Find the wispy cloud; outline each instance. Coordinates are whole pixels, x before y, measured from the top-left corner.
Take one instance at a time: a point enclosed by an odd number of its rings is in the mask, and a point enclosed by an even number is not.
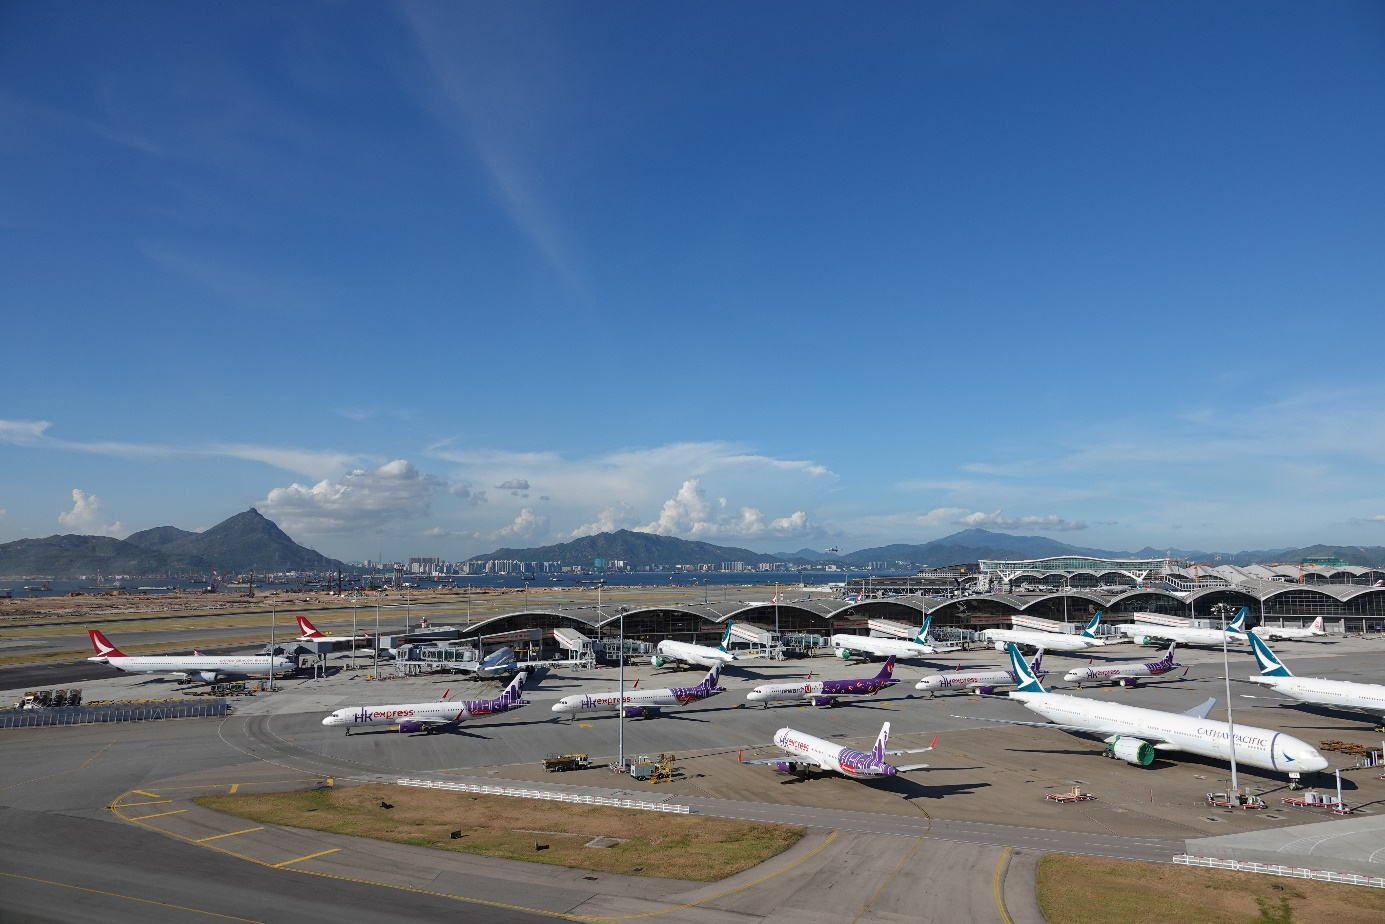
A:
[[[1001,510],[992,513],[976,512],[961,517],[955,522],[965,526],[1005,530],[1030,529],[1042,531],[1067,531],[1082,530],[1088,528],[1085,522],[1064,519],[1055,515],[1010,517],[1004,516]]]

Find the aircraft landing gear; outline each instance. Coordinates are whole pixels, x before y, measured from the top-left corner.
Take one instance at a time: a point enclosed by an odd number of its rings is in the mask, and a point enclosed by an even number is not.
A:
[[[1301,780],[1301,775],[1298,773],[1289,773],[1289,790],[1294,791],[1300,790],[1303,788]]]

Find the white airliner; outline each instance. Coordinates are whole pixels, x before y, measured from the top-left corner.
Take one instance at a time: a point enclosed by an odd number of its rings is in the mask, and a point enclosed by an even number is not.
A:
[[[1186,645],[1205,646],[1222,646],[1224,642],[1231,644],[1244,644],[1248,640],[1244,625],[1249,609],[1242,606],[1225,630],[1193,627],[1169,626],[1140,622],[1118,626],[1119,631],[1128,636],[1136,643],[1142,645],[1158,644],[1171,641]]]
[[[1385,685],[1294,676],[1260,638],[1252,636],[1250,645],[1261,671],[1261,676],[1248,678],[1252,682],[1267,685],[1276,692],[1303,702],[1349,708],[1373,713],[1380,717],[1385,717]]]
[[[928,692],[931,696],[939,692],[963,692],[989,695],[1000,687],[1013,686],[1020,682],[1013,672],[1004,670],[980,670],[962,671],[959,666],[957,670],[926,675],[916,683],[916,689]],[[1041,667],[1043,650],[1039,649],[1030,665],[1031,672],[1041,678],[1047,674]]]
[[[347,736],[354,727],[382,726],[398,726],[400,733],[413,733],[421,731],[427,734],[445,726],[458,724],[468,719],[489,716],[528,705],[521,697],[527,675],[521,672],[497,698],[476,701],[448,702],[445,693],[442,701],[423,703],[349,707],[336,710],[321,721],[324,726],[333,727],[345,726]]]
[[[787,727],[777,730],[772,742],[784,751],[789,757],[742,760],[738,753],[738,762],[746,764],[770,764],[781,772],[805,776],[815,770],[838,773],[853,779],[873,779],[926,768],[926,764],[895,766],[884,761],[885,756],[928,752],[936,746],[937,736],[927,748],[886,750],[891,723],[885,721],[871,752],[861,752]]]
[[[1276,627],[1265,625],[1258,626],[1250,631],[1264,641],[1291,640],[1299,640],[1326,636],[1323,623],[1323,618],[1319,615],[1308,628],[1287,627]]]
[[[1092,618],[1080,634],[1073,634],[1035,630],[1005,629],[987,629],[980,632],[981,636],[987,640],[993,642],[996,650],[1005,651],[1007,645],[1012,643],[1036,649],[1063,651],[1079,651],[1094,647],[1102,646],[1106,643],[1096,637],[1095,631],[1100,624],[1103,611],[1098,611]]]
[[[701,683],[692,688],[668,688],[649,690],[627,689],[622,697],[620,691],[592,694],[577,694],[565,697],[552,706],[552,712],[572,715],[574,719],[579,712],[614,712],[622,708],[626,717],[651,717],[657,715],[659,708],[685,705],[711,697],[725,691],[717,685],[721,668],[721,663],[715,663]]]
[[[899,659],[914,658],[959,650],[959,645],[933,645],[928,638],[931,629],[932,615],[926,617],[921,628],[912,640],[896,639],[844,634],[836,634],[831,637],[831,643],[835,653],[844,660],[859,657],[895,657]]]
[[[732,623],[728,620],[719,647],[714,647],[669,640],[664,640],[658,643],[652,662],[655,667],[661,667],[671,662],[708,668],[737,660],[737,656],[728,650],[732,627]]]
[[[1013,644],[1009,648],[1012,669],[1023,680],[1018,690],[1007,695],[1052,722],[1044,723],[991,719],[985,721],[1056,729],[1104,739],[1110,756],[1137,766],[1149,766],[1157,752],[1180,751],[1229,761],[1231,730],[1227,722],[1206,719],[1217,702],[1213,698],[1181,714],[1047,692],[1022,659]],[[1327,769],[1328,761],[1308,743],[1286,734],[1237,723],[1234,730],[1237,763],[1287,773],[1293,786],[1298,785],[1301,774]]]
[[[1093,664],[1072,669],[1064,677],[1065,681],[1075,683],[1079,689],[1084,683],[1117,683],[1126,687],[1137,687],[1140,680],[1165,674],[1183,665],[1173,660],[1177,642],[1171,642],[1164,658],[1156,662],[1140,663],[1120,663],[1097,666]],[[1184,668],[1184,677],[1188,672],[1188,668]]]
[[[784,701],[806,701],[817,706],[830,706],[838,696],[870,696],[898,682],[892,678],[896,658],[890,656],[875,677],[844,680],[823,680],[759,685],[746,695],[747,701],[764,703],[766,709],[770,702]]]
[[[367,632],[357,636],[344,635],[333,636],[323,635],[305,616],[296,616],[295,618],[302,634],[298,637],[297,641],[304,641],[325,642],[339,644],[355,644],[359,642],[368,642],[371,637]]]
[[[296,669],[295,659],[282,655],[273,657],[240,655],[231,656],[183,655],[128,656],[119,651],[99,630],[87,630],[97,655],[86,660],[108,665],[122,672],[170,674],[185,679],[199,679],[209,684],[228,677],[268,677],[272,669],[275,675],[290,673]]]

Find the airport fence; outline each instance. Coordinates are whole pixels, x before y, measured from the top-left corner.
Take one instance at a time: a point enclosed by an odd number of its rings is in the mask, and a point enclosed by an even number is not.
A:
[[[227,715],[228,705],[225,700],[219,699],[209,702],[169,701],[165,703],[121,704],[67,708],[12,710],[0,710],[0,728],[75,725],[198,717],[218,717]]]
[[[483,794],[488,794],[544,800],[683,814],[690,813],[691,809],[686,805],[642,801],[565,793],[547,790],[537,790],[457,782],[442,782],[413,779],[398,779],[396,785]]]
[[[1181,854],[1173,856],[1173,863],[1182,865],[1243,871],[1290,878],[1307,879],[1380,888],[1385,888],[1385,877],[1366,876],[1355,874],[1238,860],[1196,856]]]

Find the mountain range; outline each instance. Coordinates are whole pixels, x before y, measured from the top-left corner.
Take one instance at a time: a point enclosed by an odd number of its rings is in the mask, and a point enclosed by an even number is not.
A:
[[[123,540],[97,536],[59,535],[0,544],[0,575],[15,577],[30,575],[66,576],[102,572],[147,575],[216,571],[225,573],[303,571],[327,572],[345,568],[344,564],[298,544],[271,521],[252,508],[199,533],[167,525],[137,532]]]

